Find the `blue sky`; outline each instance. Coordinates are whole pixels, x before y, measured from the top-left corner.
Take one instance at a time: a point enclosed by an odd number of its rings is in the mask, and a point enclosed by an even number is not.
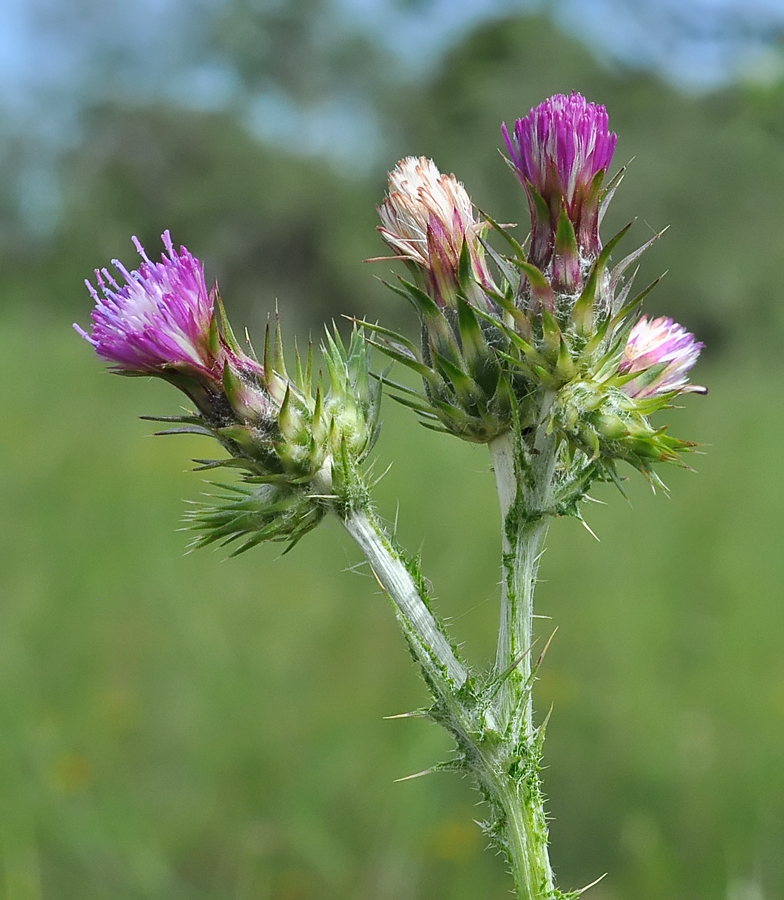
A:
[[[78,105],[120,94],[141,102],[162,97],[206,109],[218,109],[232,102],[239,92],[238,78],[231,68],[200,54],[201,41],[227,0],[0,0],[0,138],[18,133],[33,138],[29,170],[32,196],[52,197],[51,188],[41,189],[53,152],[79,139]],[[707,90],[737,76],[768,81],[782,78],[784,0],[332,0],[337,12],[329,24],[332,29],[369,35],[388,48],[410,72],[434,64],[443,52],[477,22],[516,11],[548,9],[561,26],[590,45],[598,57],[653,69],[688,90]],[[273,86],[250,103],[245,117],[251,129],[264,138],[293,146],[304,130],[315,137],[308,150],[362,165],[356,157],[360,147],[365,162],[372,157],[374,126],[373,111],[363,110],[356,97],[336,98],[304,111]],[[290,0],[256,0],[278,7]],[[94,78],[97,63],[103,78]]]
[[[392,0],[334,0],[351,25],[379,39],[408,64],[427,64],[477,21],[516,10],[550,8],[564,27],[587,40],[599,54],[657,68],[674,80],[693,88],[712,87],[741,69],[765,78],[775,76],[775,54],[764,51],[749,32],[768,23],[784,33],[784,0],[550,0],[421,0],[403,5]],[[139,91],[155,90],[156,60],[165,61],[173,46],[171,35],[209,21],[222,5],[222,0],[119,0],[107,3],[100,0],[4,0],[0,5],[0,101],[7,110],[22,111],[32,96],[55,96],[71,92],[88,78],[91,56],[102,54],[146,59]],[[213,92],[216,105],[231,88],[224,73],[193,64],[193,77],[201,79],[202,92]],[[679,18],[682,32],[674,39],[671,26]]]

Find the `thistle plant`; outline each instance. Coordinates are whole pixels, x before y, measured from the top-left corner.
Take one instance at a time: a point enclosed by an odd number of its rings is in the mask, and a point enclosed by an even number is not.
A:
[[[194,432],[215,438],[222,454],[197,461],[197,469],[231,468],[240,476],[189,516],[197,547],[219,541],[239,553],[263,541],[285,541],[291,547],[328,514],[336,517],[355,540],[389,598],[433,700],[423,713],[445,728],[455,741],[451,758],[432,767],[469,775],[484,800],[486,835],[506,856],[519,900],[564,900],[581,894],[556,888],[548,853],[547,819],[540,777],[546,719],[534,713],[533,690],[546,647],[534,652],[534,592],[544,541],[551,521],[564,515],[579,518],[594,483],[608,481],[624,493],[623,462],[638,470],[656,490],[665,488],[655,468],[662,463],[680,464],[693,447],[650,420],[684,393],[706,391],[688,380],[703,345],[672,319],[642,316],[640,305],[655,283],[633,296],[637,259],[660,235],[610,263],[629,226],[602,244],[599,225],[625,171],[609,174],[616,142],[605,109],[574,94],[554,96],[502,131],[512,170],[521,184],[531,216],[531,235],[521,243],[508,227],[476,211],[463,185],[425,158],[406,157],[390,172],[388,193],[379,207],[381,237],[408,271],[389,286],[413,306],[421,322],[420,342],[375,323],[357,321],[346,343],[335,330],[321,343],[322,370],[316,374],[312,344],[303,359],[295,348],[293,374],[286,367],[279,325],[267,326],[261,356],[235,338],[216,287],[208,291],[202,265],[184,247],[177,251],[166,232],[161,262],[152,262],[137,242],[142,261],[134,272],[115,262],[121,283],[103,269],[88,286],[96,304],[91,332],[76,329],[119,374],[160,376],[186,394],[194,409],[165,419],[164,433]],[[433,608],[417,559],[405,553],[374,510],[370,473],[363,466],[378,435],[382,389],[416,413],[426,428],[488,447],[500,504],[502,587],[497,653],[483,670],[469,669]],[[370,368],[371,348],[416,373],[422,388],[412,388]]]

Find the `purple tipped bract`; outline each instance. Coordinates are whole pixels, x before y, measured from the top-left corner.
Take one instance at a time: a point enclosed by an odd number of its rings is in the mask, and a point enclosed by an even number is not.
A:
[[[92,314],[92,332],[88,334],[78,326],[73,327],[94,346],[97,354],[123,372],[159,374],[169,368],[185,370],[213,379],[221,377],[221,366],[210,346],[210,335],[213,316],[214,298],[207,290],[202,264],[183,247],[176,251],[167,230],[162,236],[166,252],[160,263],[152,262],[135,236],[133,241],[143,261],[137,270],[129,271],[118,261],[112,261],[125,283],[119,284],[106,268],[95,272],[98,290],[88,281],[87,286],[96,304]]]
[[[504,123],[502,131],[516,174],[528,193],[534,227],[532,239],[532,262],[540,266],[546,265],[550,258],[561,209],[565,209],[575,231],[578,245],[594,257],[600,250],[598,233],[599,221],[599,196],[601,181],[611,163],[618,135],[609,131],[608,115],[604,106],[589,102],[577,92],[568,95],[557,94],[531,110],[527,116],[516,120],[512,135]],[[548,210],[548,216],[543,215],[542,199]]]
[[[635,398],[645,398],[675,392],[690,392],[707,393],[706,387],[688,384],[688,373],[695,364],[704,345],[696,340],[693,335],[671,319],[663,317],[649,320],[644,316],[632,327],[619,368],[622,374],[642,373],[639,377],[627,382],[623,388],[626,393]],[[651,377],[652,367],[657,367],[656,373]]]

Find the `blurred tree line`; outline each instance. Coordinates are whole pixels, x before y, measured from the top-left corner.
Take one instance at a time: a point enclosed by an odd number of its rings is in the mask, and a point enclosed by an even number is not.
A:
[[[5,142],[2,160],[0,256],[5,304],[54,309],[84,320],[89,305],[82,284],[84,277],[114,256],[133,263],[132,233],[153,253],[165,228],[207,262],[208,278],[218,278],[229,306],[253,327],[278,302],[285,315],[311,327],[344,313],[375,317],[398,305],[372,274],[387,275],[384,264],[363,268],[361,260],[385,252],[375,231],[375,207],[384,193],[386,172],[402,154],[424,154],[459,175],[480,207],[525,231],[527,215],[522,195],[498,153],[501,120],[511,121],[551,93],[576,89],[608,107],[612,127],[620,134],[615,165],[632,161],[604,235],[638,215],[628,248],[669,224],[672,230],[644,262],[641,282],[669,269],[665,284],[650,300],[650,310],[665,309],[699,333],[714,352],[741,338],[774,350],[784,330],[779,277],[784,261],[779,198],[784,194],[784,82],[740,83],[709,93],[685,94],[652,74],[598,61],[586,46],[561,32],[548,15],[520,15],[478,25],[433,68],[407,74],[381,47],[355,34],[330,32],[328,0],[295,0],[281,5],[235,0],[214,17],[195,51],[231,72],[238,85],[221,108],[200,108],[197,95],[182,103],[168,95],[120,91],[86,94],[78,115],[78,137],[53,160],[59,208],[50,227],[39,228],[15,192],[31,153],[22,136]],[[332,152],[323,125],[331,110],[339,124],[341,114],[358,135],[342,158]],[[112,58],[97,62],[93,77],[111,69]],[[275,115],[290,128],[281,138]],[[297,111],[322,110],[321,118]]]

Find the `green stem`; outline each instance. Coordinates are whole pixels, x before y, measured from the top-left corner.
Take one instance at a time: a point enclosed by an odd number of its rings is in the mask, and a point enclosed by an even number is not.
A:
[[[559,895],[555,892],[553,875],[548,854],[548,836],[542,796],[539,787],[538,777],[525,779],[522,791],[504,772],[493,784],[496,800],[504,812],[505,847],[515,885],[517,900],[554,900]]]
[[[539,779],[540,733],[533,726],[531,701],[533,596],[542,546],[546,534],[552,500],[556,450],[555,441],[547,434],[545,412],[527,447],[507,435],[491,443],[503,519],[503,557],[504,573],[501,624],[495,674],[500,680],[496,694],[475,693],[473,681],[467,685],[468,674],[430,608],[426,591],[416,566],[405,559],[368,506],[336,508],[343,525],[362,550],[378,580],[392,601],[411,647],[437,700],[430,714],[453,734],[458,746],[457,765],[475,777],[491,809],[488,833],[505,850],[510,864],[518,900],[555,900],[565,897],[555,889],[547,848],[547,825]],[[548,398],[545,394],[542,409],[546,411]]]
[[[503,435],[490,444],[502,516],[503,566],[502,595],[499,634],[495,668],[497,677],[505,677],[496,699],[497,715],[503,737],[498,753],[499,761],[488,761],[483,780],[499,808],[501,828],[519,900],[547,900],[557,895],[548,855],[546,818],[538,773],[540,748],[533,722],[532,687],[534,669],[532,659],[534,598],[539,562],[550,518],[557,447],[554,437],[547,433],[547,414],[553,398],[545,394],[542,401],[540,423],[527,446],[512,434]]]
[[[423,597],[424,592],[414,579],[404,562],[372,511],[368,509],[356,509],[341,519],[346,529],[362,550],[379,582],[392,601],[420,663],[434,683],[447,693],[457,692],[466,682],[468,672],[459,660]]]

